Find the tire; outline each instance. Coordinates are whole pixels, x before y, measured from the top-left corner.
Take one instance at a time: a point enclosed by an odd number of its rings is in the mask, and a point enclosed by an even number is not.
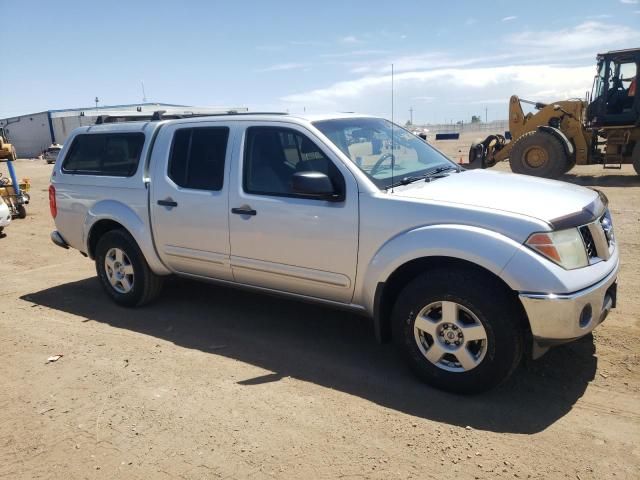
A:
[[[27,214],[25,206],[22,204],[20,204],[16,206],[17,218],[22,219],[26,218]]]
[[[468,163],[469,167],[482,168],[484,163],[483,158],[484,154],[484,150],[483,139],[477,139],[473,141],[470,147],[468,157]]]
[[[162,278],[151,271],[141,251],[133,238],[129,233],[120,229],[109,231],[102,236],[98,242],[96,249],[95,259],[97,275],[103,288],[115,303],[128,307],[140,306],[149,303],[159,295],[162,285]]]
[[[475,270],[458,268],[439,268],[420,275],[408,284],[398,296],[392,315],[393,338],[413,371],[425,382],[437,388],[450,392],[468,394],[481,392],[493,388],[508,378],[521,361],[523,350],[523,328],[520,319],[522,315],[513,298],[497,280]],[[456,306],[455,322],[465,327],[454,330],[452,323],[447,328],[445,318],[451,316],[446,313],[435,324],[425,318],[438,318],[438,309],[449,312],[452,304]],[[460,332],[464,332],[460,346],[443,344],[453,332],[452,341],[456,341]],[[427,358],[433,348],[436,353],[437,364]],[[424,331],[417,327],[415,323],[421,325],[430,324]],[[434,330],[435,338],[423,332]],[[437,352],[445,352],[441,358]]]
[[[554,179],[558,178],[568,170],[570,163],[562,142],[551,134],[539,131],[535,131],[524,134],[517,140],[512,148],[509,159],[510,161],[511,170],[516,173]]]
[[[567,173],[575,167],[576,163],[575,158],[571,159],[569,159],[563,173],[565,174]]]
[[[637,140],[632,153],[632,163],[635,170],[638,175],[640,175],[640,140]]]

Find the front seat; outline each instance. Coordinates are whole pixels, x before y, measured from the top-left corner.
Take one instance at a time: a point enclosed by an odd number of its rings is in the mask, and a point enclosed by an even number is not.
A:
[[[248,186],[251,191],[267,193],[277,193],[286,194],[292,192],[290,187],[292,171],[286,167],[284,153],[278,133],[274,131],[263,131],[255,134],[252,141],[250,153],[251,162],[250,169],[248,176]]]

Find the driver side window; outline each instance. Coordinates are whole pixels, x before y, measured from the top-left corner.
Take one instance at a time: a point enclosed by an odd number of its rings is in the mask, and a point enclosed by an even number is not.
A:
[[[280,127],[248,127],[246,135],[243,174],[243,188],[248,193],[267,195],[296,197],[301,196],[294,193],[292,187],[292,176],[298,172],[318,172],[323,173],[329,177],[337,193],[344,193],[344,180],[337,168],[333,163],[314,142],[304,135],[294,130]]]

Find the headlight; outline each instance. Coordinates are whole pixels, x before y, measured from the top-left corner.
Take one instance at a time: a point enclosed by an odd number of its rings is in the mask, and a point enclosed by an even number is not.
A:
[[[583,241],[577,228],[573,228],[559,231],[532,234],[524,244],[550,260],[568,270],[585,267],[589,264]]]

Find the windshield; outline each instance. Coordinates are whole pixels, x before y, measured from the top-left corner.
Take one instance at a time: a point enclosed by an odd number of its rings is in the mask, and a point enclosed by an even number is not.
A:
[[[332,141],[341,151],[381,189],[386,189],[405,178],[420,176],[440,167],[456,168],[455,164],[450,161],[442,154],[422,140],[406,130],[386,120],[377,118],[347,118],[314,122],[313,125]]]

